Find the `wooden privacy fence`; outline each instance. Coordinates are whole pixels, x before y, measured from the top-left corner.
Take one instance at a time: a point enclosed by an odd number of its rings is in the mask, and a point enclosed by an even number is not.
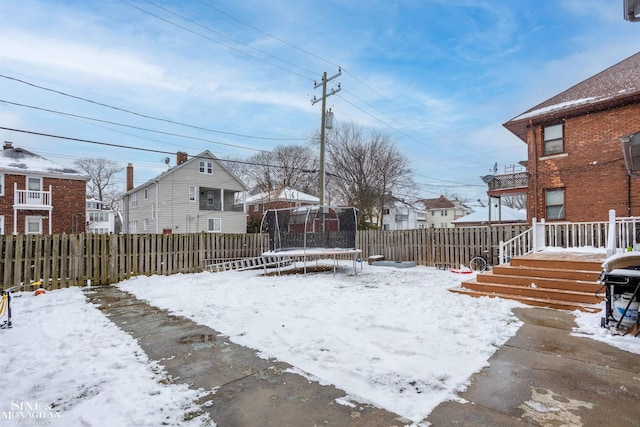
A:
[[[41,281],[45,288],[54,289],[78,285],[103,285],[115,283],[136,275],[191,273],[202,271],[206,262],[219,261],[259,256],[268,249],[268,236],[264,234],[225,234],[200,233],[196,234],[148,234],[112,235],[77,234],[53,235],[0,235],[0,272],[1,288],[5,289],[20,284]],[[401,231],[363,231],[358,233],[358,244],[364,259],[372,255],[381,255],[390,260],[415,261],[421,265],[447,264],[451,266],[466,264],[471,257],[489,250],[496,254],[499,240],[508,240],[525,230],[527,226],[493,226],[440,229],[424,229]]]

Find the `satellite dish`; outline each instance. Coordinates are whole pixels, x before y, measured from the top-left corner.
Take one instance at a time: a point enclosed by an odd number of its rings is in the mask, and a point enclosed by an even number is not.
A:
[[[490,183],[494,178],[496,176],[492,175],[486,175],[481,177],[482,181],[486,184]]]
[[[170,158],[169,157],[165,157],[164,159],[164,163],[167,165],[169,165],[170,161]]]
[[[493,169],[489,170],[491,171],[495,174],[497,171],[497,163],[498,162],[494,163]]]

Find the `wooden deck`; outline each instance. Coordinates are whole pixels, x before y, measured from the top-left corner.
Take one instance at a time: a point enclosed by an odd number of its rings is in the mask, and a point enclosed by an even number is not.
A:
[[[529,305],[569,310],[600,311],[599,304],[604,300],[605,290],[598,280],[606,257],[604,253],[559,252],[540,252],[511,259],[510,263],[496,266],[490,271],[478,274],[476,278],[462,283],[461,288],[451,289],[455,292],[477,297],[486,296],[513,299]]]

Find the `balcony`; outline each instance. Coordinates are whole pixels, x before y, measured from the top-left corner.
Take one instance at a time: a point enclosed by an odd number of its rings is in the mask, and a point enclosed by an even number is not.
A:
[[[20,190],[14,190],[14,208],[21,209],[41,209],[52,210],[52,205],[51,188],[50,191],[42,191]]]
[[[516,172],[514,173],[495,175],[493,178],[488,184],[489,193],[499,194],[501,193],[518,192],[525,192],[528,188],[528,172]]]

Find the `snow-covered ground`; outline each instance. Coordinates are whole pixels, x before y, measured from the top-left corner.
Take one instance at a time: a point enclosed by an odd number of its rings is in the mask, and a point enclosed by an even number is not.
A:
[[[510,310],[519,304],[504,300],[461,296],[447,291],[469,277],[428,267],[403,268],[363,266],[356,276],[349,262],[334,273],[263,277],[260,271],[205,273],[189,275],[138,277],[119,283],[121,288],[152,304],[184,316],[229,336],[235,342],[258,350],[263,357],[276,357],[323,384],[333,384],[347,393],[351,399],[380,406],[418,422],[443,400],[456,398],[456,392],[466,389],[470,376],[487,365],[487,360],[508,338],[515,334],[521,323]],[[16,293],[12,303],[14,328],[0,331],[0,361],[5,369],[0,377],[0,416],[5,426],[7,416],[29,413],[31,407],[45,406],[52,426],[174,425],[195,426],[213,423],[192,404],[200,393],[167,382],[163,371],[143,353],[135,340],[112,324],[98,309],[86,302],[82,289],[70,288],[35,296],[30,292]],[[640,354],[640,338],[614,336],[600,328],[600,314],[578,314],[576,332]]]

